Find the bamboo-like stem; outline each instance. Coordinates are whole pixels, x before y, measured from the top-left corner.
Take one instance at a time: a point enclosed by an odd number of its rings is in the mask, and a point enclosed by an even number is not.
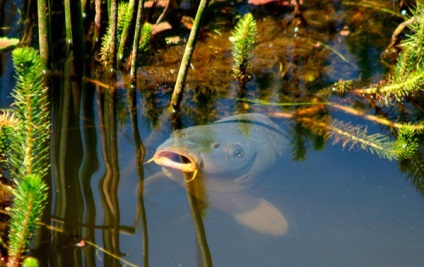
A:
[[[199,5],[193,25],[186,46],[178,74],[176,82],[172,96],[170,105],[169,110],[172,114],[179,110],[180,105],[187,75],[197,38],[199,30],[200,23],[204,12],[210,0],[201,0]]]
[[[102,12],[101,5],[102,0],[95,0],[95,13],[94,24],[93,47],[93,49],[100,40],[101,19]]]
[[[37,3],[38,24],[39,46],[40,55],[42,59],[43,63],[43,68],[45,69],[48,64],[49,56],[49,38],[48,31],[47,18],[48,20],[47,13],[47,5],[46,0],[38,0]]]
[[[132,83],[136,83],[136,63],[138,47],[138,43],[139,43],[142,26],[142,21],[141,23],[142,18],[144,2],[144,0],[139,0],[138,3],[137,14],[136,21],[134,38],[132,50],[131,64],[130,75]]]
[[[118,1],[116,0],[112,0],[111,3],[111,9],[109,20],[111,31],[111,40],[109,48],[109,62],[112,66],[116,66],[116,59],[117,39],[117,21],[118,5]]]
[[[72,35],[72,30],[71,11],[71,0],[66,0],[64,1],[65,17],[65,28],[66,36],[67,52],[70,53],[72,45],[73,38]]]
[[[72,1],[71,10],[72,10],[71,21],[73,26],[72,28],[73,34],[73,38],[72,42],[74,55],[78,56],[80,58],[84,58],[85,48],[85,41],[83,23],[81,2],[79,1]],[[76,64],[83,64],[80,62]],[[79,69],[77,70],[83,70],[81,69],[83,68]]]
[[[209,248],[204,227],[203,220],[201,214],[201,210],[199,209],[201,200],[198,198],[201,193],[196,192],[196,188],[193,183],[199,181],[191,181],[186,183],[187,197],[191,213],[194,223],[196,234],[197,242],[199,246],[202,256],[203,262],[203,266],[208,267],[213,267],[212,257]],[[187,173],[183,173],[184,179],[186,182],[193,178]]]

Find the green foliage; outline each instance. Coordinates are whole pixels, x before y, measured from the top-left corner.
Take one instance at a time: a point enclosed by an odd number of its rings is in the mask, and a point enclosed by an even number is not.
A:
[[[118,46],[121,39],[122,33],[124,28],[126,24],[130,23],[131,15],[128,8],[128,3],[126,2],[120,2],[118,6],[117,30],[117,36],[116,36],[118,44],[116,45]],[[101,47],[100,52],[100,57],[101,61],[105,64],[107,64],[109,60],[109,50],[112,40],[111,27],[110,23],[107,28],[106,32],[103,38]],[[121,59],[124,55],[118,55]]]
[[[152,25],[148,23],[144,23],[142,28],[141,31],[140,39],[139,44],[139,49],[142,53],[143,52],[147,51],[150,39],[152,35]]]
[[[3,177],[3,173],[10,168],[9,163],[8,156],[10,153],[10,140],[16,131],[16,127],[18,123],[18,121],[14,115],[8,110],[3,110],[0,116],[0,177]]]
[[[417,131],[416,131],[412,125],[405,125],[405,127],[403,127],[399,130],[398,135],[395,142],[393,144],[392,149],[395,155],[399,158],[404,158],[404,159],[412,157],[416,152],[418,150],[419,146],[416,136]]]
[[[122,36],[124,29],[129,27],[131,23],[132,19],[132,14],[133,10],[129,6],[129,2],[120,2],[118,6],[117,31],[117,46],[119,47],[121,46]],[[112,38],[111,33],[111,29],[110,25],[109,25],[104,36],[102,40],[102,44],[100,50],[100,58],[102,63],[106,65],[109,63],[109,49],[111,44]],[[144,52],[148,47],[149,42],[152,34],[152,28],[151,24],[145,23],[142,28],[141,36],[139,46],[140,51]],[[121,60],[128,56],[129,52],[121,48],[119,51],[122,53],[117,56]]]
[[[230,39],[233,44],[232,53],[234,62],[233,69],[234,74],[238,77],[246,74],[248,68],[252,50],[253,50],[256,39],[257,31],[257,27],[256,22],[254,18],[250,12],[241,18],[237,24]]]
[[[44,84],[42,62],[41,58],[35,49],[27,47],[16,48],[12,53],[17,83],[12,95],[15,100],[13,108],[18,121],[16,131],[11,140],[11,148],[14,152],[10,154],[10,160],[11,164],[15,169],[15,177],[22,177],[28,174],[39,174],[42,178],[46,174],[48,167],[46,160],[49,154],[49,148],[46,144],[49,138],[50,130],[49,104],[47,91],[48,89]]]
[[[415,11],[412,11],[413,17],[412,22],[407,24],[411,32],[401,44],[402,51],[399,55],[397,62],[395,66],[394,72],[389,79],[390,82],[385,86],[376,91],[385,95],[394,95],[399,100],[403,97],[411,94],[417,91],[423,90],[424,78],[424,7],[422,1],[417,1],[417,5]]]
[[[47,197],[48,191],[46,184],[42,180],[41,176],[32,174],[30,174],[21,178],[13,192],[15,197],[13,207],[11,214],[9,237],[9,261],[12,266],[21,260],[22,254],[26,253],[33,235],[37,227],[42,215]]]
[[[38,267],[39,265],[38,260],[32,257],[27,257],[23,262],[22,267]]]
[[[377,155],[380,157],[389,159],[390,160],[396,158],[396,155],[392,149],[392,143],[389,137],[385,135],[378,133],[369,135],[366,127],[360,126],[352,126],[351,124],[339,121],[334,121],[331,126],[330,130],[330,134],[334,139],[334,143],[341,143],[343,147],[348,147],[349,149],[353,149],[357,148],[362,149]]]
[[[49,152],[50,118],[47,88],[44,83],[42,59],[35,49],[28,47],[16,48],[12,53],[17,83],[12,94],[14,98],[13,110],[16,118],[5,113],[2,118],[1,137],[8,153],[10,165],[14,168],[11,172],[16,183],[16,187],[13,191],[15,197],[9,227],[9,266],[20,266],[22,255],[27,251],[32,236],[35,232],[42,214],[47,196],[47,185],[41,180],[46,174],[49,166],[48,161]],[[33,266],[30,259],[25,266]]]

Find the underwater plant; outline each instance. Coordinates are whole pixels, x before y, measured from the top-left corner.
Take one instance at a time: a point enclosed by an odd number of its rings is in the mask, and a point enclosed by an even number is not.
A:
[[[172,95],[171,100],[170,106],[168,111],[172,114],[176,115],[178,110],[180,109],[180,105],[182,98],[182,92],[184,91],[184,87],[189,68],[196,43],[198,34],[200,29],[200,24],[204,15],[206,9],[209,3],[209,0],[201,0],[198,7],[195,18],[185,49],[184,54],[182,59]]]
[[[256,21],[251,13],[246,13],[238,22],[235,27],[230,40],[233,43],[232,54],[234,62],[232,69],[236,79],[241,80],[246,76],[248,67],[250,63],[251,55],[254,45],[256,41],[257,29]]]
[[[128,3],[124,2],[120,2],[118,5],[118,9],[117,26],[116,36],[113,37],[112,26],[110,22],[108,26],[105,34],[102,40],[102,43],[100,51],[100,58],[102,63],[106,65],[107,64],[112,64],[111,59],[112,55],[111,54],[112,52],[111,47],[113,39],[120,40],[124,26],[129,23],[128,18],[129,20],[128,9]],[[119,59],[123,57],[123,55],[118,55]]]
[[[0,128],[2,143],[2,154],[7,154],[10,176],[14,179],[15,187],[12,191],[14,196],[13,207],[10,215],[8,251],[9,259],[8,266],[20,266],[23,256],[28,250],[29,245],[36,230],[45,206],[45,202],[48,194],[48,189],[43,179],[47,173],[49,166],[48,160],[49,155],[50,116],[47,89],[44,83],[43,72],[43,60],[35,49],[28,47],[22,47],[12,51],[13,60],[17,82],[13,94],[14,99],[13,108],[13,116],[6,112],[1,116],[2,123]]]
[[[11,148],[10,161],[13,168],[13,178],[18,179],[28,174],[36,174],[42,177],[46,175],[49,166],[48,161],[49,149],[48,142],[50,134],[50,117],[48,95],[47,93],[48,89],[44,84],[42,59],[35,49],[28,47],[16,48],[12,53],[17,82],[12,95],[14,99],[13,108],[14,113],[18,121],[17,129],[11,137]]]
[[[335,84],[336,91],[340,93],[345,93],[349,91],[359,95],[378,95],[386,98],[395,97],[398,101],[407,96],[411,96],[414,92],[423,91],[424,77],[424,19],[424,2],[420,0],[417,3],[415,10],[411,10],[412,17],[403,23],[403,28],[408,27],[410,32],[402,42],[398,46],[401,50],[396,63],[392,72],[385,81],[380,82],[377,86],[361,89],[353,89],[353,84],[349,81],[340,81]]]
[[[33,236],[36,231],[44,209],[48,190],[47,186],[39,175],[30,174],[21,178],[13,192],[15,198],[9,224],[9,246],[8,250],[9,260],[8,266],[12,267],[16,266],[20,266],[21,258],[27,251]]]
[[[128,37],[130,31],[131,25],[134,20],[134,7],[132,2],[119,2],[118,7],[118,12],[116,34],[116,39],[118,50],[116,54],[117,61],[117,65],[120,65],[123,60],[127,58],[130,54],[131,50],[126,48]],[[111,48],[112,42],[115,39],[113,35],[112,28],[110,22],[104,36],[102,40],[100,51],[100,58],[101,62],[105,65],[110,65],[112,62],[111,58],[113,57]],[[147,49],[152,33],[152,29],[151,24],[145,23],[141,29],[136,27],[135,31],[140,30],[142,31],[138,33],[140,35],[139,39],[140,39],[138,47],[139,51],[143,52]],[[136,13],[142,12],[139,8]]]

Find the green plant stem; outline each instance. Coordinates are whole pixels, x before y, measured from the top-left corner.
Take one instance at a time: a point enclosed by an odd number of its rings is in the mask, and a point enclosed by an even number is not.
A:
[[[48,63],[49,57],[48,55],[49,51],[49,37],[48,33],[47,16],[47,5],[46,0],[37,0],[38,26],[39,43],[40,51],[40,55],[43,61],[43,68],[45,69]]]
[[[418,80],[424,79],[424,72],[420,73],[418,73],[415,75],[411,77],[403,82],[399,83],[394,83],[394,84],[381,87],[373,88],[359,89],[355,89],[351,91],[357,94],[389,94],[393,93],[394,94],[403,88],[407,87],[412,84],[416,84],[420,81]]]
[[[94,46],[100,41],[100,37],[101,21],[101,16],[102,12],[101,5],[102,0],[95,0],[95,11],[94,26],[93,45]]]
[[[17,242],[12,244],[14,247],[9,250],[9,261],[8,266],[11,267],[19,266],[20,260],[22,256],[22,252],[25,247],[26,240],[30,234],[29,226],[30,224],[30,216],[32,211],[34,199],[34,195],[30,193],[28,201],[28,206],[25,215],[24,219],[22,222],[22,227],[23,228],[19,229],[20,233],[19,238]]]
[[[202,213],[199,208],[201,200],[198,198],[201,193],[196,193],[196,188],[193,183],[199,181],[192,181],[190,182],[186,182],[186,188],[186,192],[191,214],[193,218],[196,234],[197,241],[202,255],[203,262],[203,266],[208,267],[212,267],[213,265],[212,258],[208,244],[205,230],[202,217]],[[187,173],[183,173],[184,179],[186,181],[190,180],[192,177]]]
[[[111,29],[111,40],[109,50],[109,55],[110,59],[109,61],[111,65],[112,66],[116,66],[116,58],[117,38],[117,21],[118,5],[118,1],[116,0],[112,0],[111,3],[111,9],[109,20],[110,25]]]
[[[134,38],[132,50],[131,65],[130,74],[131,80],[134,84],[136,81],[136,61],[137,57],[138,45],[140,38],[142,26],[142,21],[141,23],[142,18],[144,2],[144,0],[139,0],[138,3],[137,14],[136,21]]]
[[[179,110],[186,79],[192,56],[196,42],[199,30],[199,26],[204,12],[210,0],[201,0],[199,5],[193,25],[186,46],[178,74],[176,82],[172,96],[170,105],[169,110],[171,114],[172,114]]]
[[[65,17],[65,28],[66,36],[67,52],[70,53],[73,39],[72,36],[72,30],[71,11],[71,0],[66,0],[64,1]]]

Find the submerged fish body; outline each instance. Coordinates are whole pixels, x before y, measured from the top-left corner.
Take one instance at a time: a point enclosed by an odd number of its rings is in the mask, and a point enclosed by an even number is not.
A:
[[[185,129],[174,131],[170,138],[158,147],[153,158],[156,164],[160,165],[167,177],[182,185],[186,182],[180,172],[193,173],[193,180],[198,171],[202,173],[208,194],[208,200],[212,205],[233,215],[236,221],[256,231],[272,235],[283,235],[287,229],[287,223],[284,217],[277,208],[264,199],[248,194],[248,190],[256,181],[261,180],[263,171],[273,166],[279,157],[283,155],[288,142],[283,131],[267,117],[261,114],[252,113],[231,116],[207,125],[190,127]]]
[[[223,191],[227,192],[244,190],[257,180],[260,173],[272,166],[283,153],[287,144],[287,140],[282,130],[268,118],[261,114],[252,113],[231,116],[208,125],[190,127],[185,129],[174,131],[170,138],[158,147],[153,158],[156,163],[165,168],[170,168],[188,172],[200,170],[208,177],[208,189],[214,191]]]

